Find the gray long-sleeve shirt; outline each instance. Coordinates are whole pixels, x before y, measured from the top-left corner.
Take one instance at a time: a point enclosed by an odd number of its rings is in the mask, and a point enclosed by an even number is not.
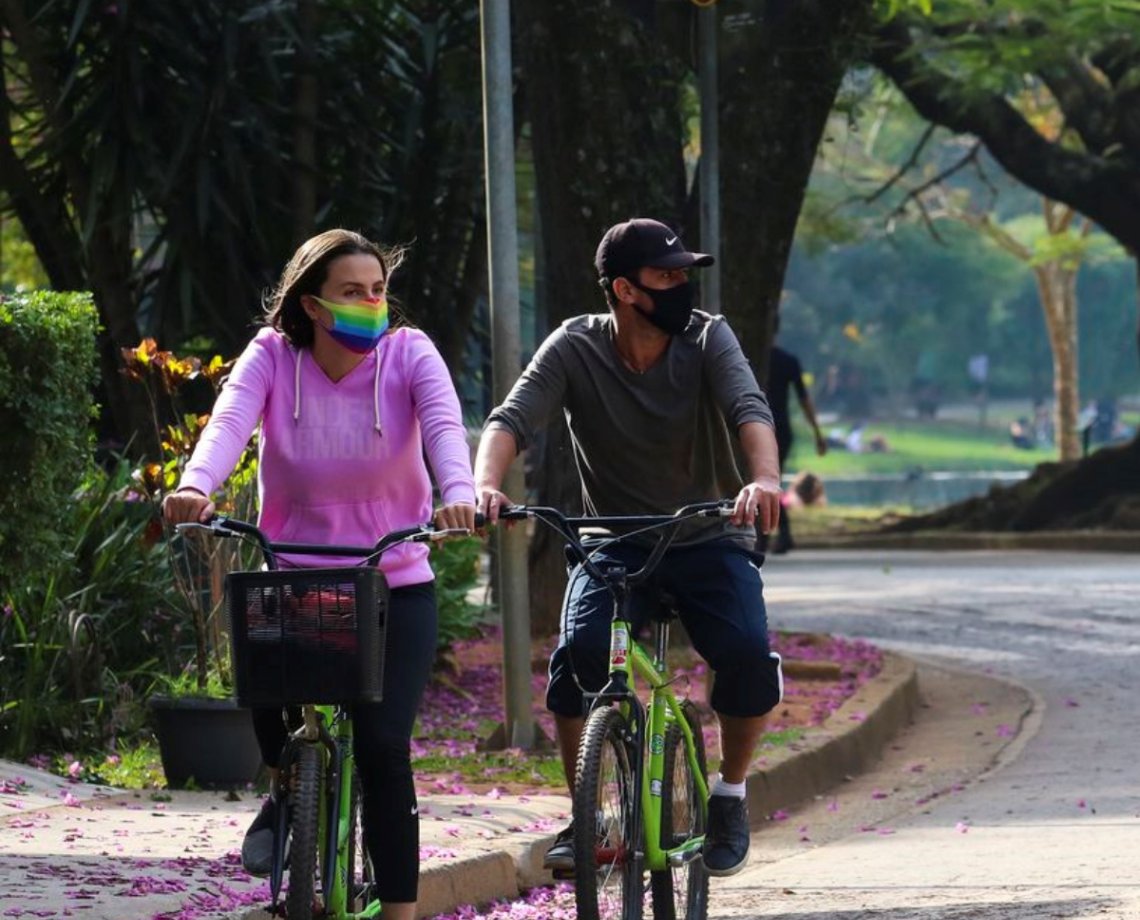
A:
[[[734,497],[744,484],[733,451],[733,437],[746,421],[773,425],[771,411],[735,336],[723,318],[696,311],[685,333],[673,337],[663,358],[642,374],[630,370],[616,351],[612,315],[585,315],[568,320],[545,340],[505,400],[488,418],[487,427],[510,431],[521,453],[558,410],[565,412],[582,487],[584,507],[588,515],[667,514],[688,503]],[[756,538],[752,528],[734,527],[725,519],[703,519],[680,535],[685,543],[732,536],[750,547]]]

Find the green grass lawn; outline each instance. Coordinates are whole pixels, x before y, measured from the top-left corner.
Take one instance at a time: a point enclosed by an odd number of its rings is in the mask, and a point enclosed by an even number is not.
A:
[[[787,465],[789,473],[805,469],[819,474],[826,481],[829,476],[904,473],[917,467],[925,471],[998,471],[1029,469],[1044,461],[1056,459],[1056,450],[1023,450],[1013,447],[1005,429],[988,428],[983,430],[974,425],[957,422],[892,421],[867,423],[862,441],[866,445],[876,434],[885,438],[890,450],[885,453],[853,453],[831,448],[825,457],[815,456],[810,431],[801,424],[797,425],[793,451]]]

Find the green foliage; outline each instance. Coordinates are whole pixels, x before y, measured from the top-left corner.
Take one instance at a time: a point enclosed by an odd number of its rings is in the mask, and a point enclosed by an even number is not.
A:
[[[220,585],[225,572],[247,568],[253,553],[243,541],[203,540],[196,535],[175,534],[165,543],[175,602],[193,626],[194,644],[192,664],[180,665],[175,676],[165,678],[164,691],[175,695],[226,696],[230,685],[228,638],[222,627]],[[216,355],[206,361],[195,356],[181,357],[162,349],[149,337],[135,347],[122,349],[124,375],[145,389],[161,454],[156,460],[144,461],[132,474],[139,496],[153,505],[155,516],[160,515],[163,498],[177,485],[210,416],[185,412],[182,400],[185,387],[200,376],[209,381],[216,399],[223,381],[233,364]],[[257,476],[256,433],[214,500],[217,511],[244,519],[252,516]],[[164,426],[163,419],[175,419]]]
[[[478,581],[483,542],[475,537],[464,537],[445,541],[434,546],[430,559],[436,578],[436,594],[439,612],[438,649],[450,648],[453,641],[474,636],[486,614],[485,607],[468,601],[468,594]]]
[[[1029,470],[1038,464],[1056,458],[1056,451],[1051,449],[1022,450],[1014,447],[1010,441],[1006,422],[984,430],[968,423],[895,421],[891,422],[872,422],[865,428],[864,441],[875,434],[884,437],[891,450],[884,453],[865,452],[857,453],[833,450],[823,457],[816,456],[811,448],[813,442],[806,426],[796,425],[796,439],[788,471],[806,469],[821,476],[826,483],[829,476],[869,474],[884,475],[902,475],[917,469],[929,471],[958,471]]]
[[[816,377],[816,401],[847,415],[909,408],[914,381],[922,376],[935,384],[943,401],[971,396],[966,366],[972,354],[990,355],[990,397],[1048,398],[1052,391],[1052,357],[1034,278],[1026,264],[992,243],[983,232],[946,217],[956,208],[979,217],[984,214],[1031,250],[1034,261],[1057,257],[1083,260],[1078,282],[1081,391],[1090,398],[1134,392],[1139,384],[1135,355],[1135,267],[1106,232],[1081,233],[1084,218],[1076,217],[1067,238],[1052,238],[1044,229],[1040,196],[1002,174],[992,159],[980,152],[976,165],[934,185],[921,213],[908,194],[961,161],[971,144],[940,129],[927,137],[927,126],[886,82],[860,75],[862,102],[857,113],[833,116],[812,177],[787,274],[780,339]],[[831,366],[858,377],[871,402],[850,412],[845,398],[829,402],[821,384]]]
[[[96,376],[96,314],[89,294],[40,291],[0,300],[0,464],[4,474],[0,489],[0,601],[39,572],[49,568],[68,540],[63,526],[72,494],[92,461],[91,419],[94,411],[92,389]]]
[[[33,247],[18,221],[8,220],[0,220],[0,252],[3,256],[0,260],[0,292],[11,293],[47,288],[49,283]]]
[[[232,677],[230,673],[230,662],[225,659],[210,662],[213,666],[207,672],[205,686],[201,686],[197,672],[192,661],[174,676],[159,673],[153,685],[153,693],[173,697],[197,697],[217,699],[228,699],[232,694]]]
[[[22,5],[28,28],[6,33],[5,67],[17,170],[5,171],[4,211],[67,217],[44,225],[59,234],[51,243],[84,248],[78,271],[99,251],[130,276],[131,311],[140,306],[143,329],[173,343],[204,332],[228,351],[246,337],[258,299],[300,240],[320,229],[345,225],[386,242],[417,242],[396,284],[414,320],[435,333],[449,334],[470,248],[481,259],[481,246],[468,247],[483,197],[478,5],[461,0],[430,3],[340,0],[306,5],[255,0],[204,0],[189,4],[64,4],[35,0]]]
[[[140,730],[145,715],[139,702],[152,683],[154,671],[168,670],[178,645],[186,639],[185,619],[171,612],[172,580],[167,553],[158,538],[161,532],[148,503],[133,500],[129,464],[120,460],[109,474],[97,470],[67,505],[58,531],[69,541],[36,575],[10,594],[0,626],[0,753],[18,759],[42,747],[78,749],[105,747],[120,735]]]

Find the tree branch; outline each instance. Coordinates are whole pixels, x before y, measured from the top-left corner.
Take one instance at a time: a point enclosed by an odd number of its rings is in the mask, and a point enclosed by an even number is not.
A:
[[[927,127],[906,161],[891,177],[874,192],[862,198],[863,202],[869,204],[877,200],[899,181],[906,173],[916,165],[918,159],[937,127],[934,123],[930,123]]]
[[[1079,134],[1085,146],[1091,153],[1102,155],[1122,141],[1115,131],[1112,93],[1095,80],[1082,62],[1073,59],[1061,64],[1041,71],[1041,77],[1056,100],[1067,124]]]
[[[896,84],[922,117],[957,132],[977,136],[1000,164],[1017,179],[1040,192],[1066,202],[1094,220],[1128,248],[1140,252],[1140,224],[1134,217],[1140,210],[1140,175],[1126,164],[1093,154],[1070,151],[1043,138],[1002,96],[974,91],[957,78],[938,70],[916,54],[907,24],[897,20],[880,26],[869,60]]]
[[[904,213],[909,203],[913,202],[918,205],[921,215],[936,240],[943,242],[940,236],[934,231],[933,226],[922,199],[923,194],[933,188],[942,184],[946,179],[955,174],[972,162],[976,163],[981,147],[981,141],[975,143],[967,153],[955,163],[913,189],[909,190],[903,201],[888,215],[888,221]]]

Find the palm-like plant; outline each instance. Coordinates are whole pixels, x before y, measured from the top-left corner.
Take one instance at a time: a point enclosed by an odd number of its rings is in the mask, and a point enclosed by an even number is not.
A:
[[[343,224],[389,242],[415,242],[414,254],[396,288],[411,318],[439,337],[453,362],[461,354],[468,319],[483,282],[481,152],[477,6],[460,0],[410,2],[205,0],[194,4],[59,4],[43,0],[0,0],[5,33],[0,151],[6,209],[18,215],[55,288],[91,288],[108,335],[103,379],[121,436],[146,427],[146,405],[128,414],[129,396],[116,376],[117,353],[147,332],[175,344],[203,334],[222,350],[232,351],[247,338],[259,297],[298,242],[318,228]]]

